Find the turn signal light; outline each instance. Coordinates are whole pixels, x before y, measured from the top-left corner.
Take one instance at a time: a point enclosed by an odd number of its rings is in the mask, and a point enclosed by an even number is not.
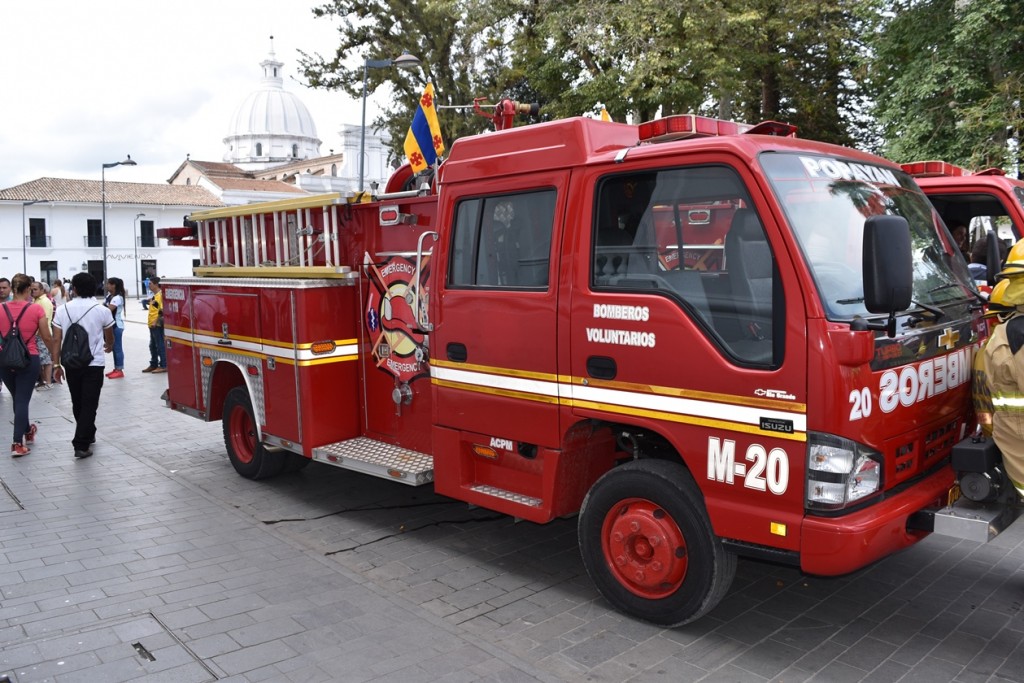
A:
[[[475,454],[482,457],[492,460],[497,460],[498,454],[494,448],[478,444],[473,444],[472,449]]]
[[[315,355],[320,355],[332,353],[337,347],[334,341],[327,340],[329,341],[322,341],[311,343],[311,352]]]

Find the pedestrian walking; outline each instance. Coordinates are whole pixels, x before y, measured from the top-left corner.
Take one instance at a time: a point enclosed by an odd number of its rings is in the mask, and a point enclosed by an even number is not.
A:
[[[55,309],[65,304],[70,298],[62,280],[58,278],[53,281],[50,293]]]
[[[95,441],[95,420],[104,379],[105,353],[112,351],[114,339],[113,335],[114,319],[109,309],[89,296],[78,296],[57,310],[53,322],[55,352],[59,354],[62,341],[66,333],[70,340],[78,332],[71,327],[76,324],[82,327],[88,338],[88,346],[93,358],[87,367],[63,369],[61,355],[55,365],[55,381],[66,375],[76,426],[76,430],[72,442],[75,458],[87,458],[93,454],[91,446]],[[72,286],[76,292],[96,292],[96,279],[87,272],[80,272],[73,277]]]
[[[107,379],[119,379],[124,377],[124,355],[122,339],[124,330],[125,294],[124,284],[122,278],[112,277],[107,280],[106,286],[107,292],[105,302],[114,317],[115,325],[113,330],[114,338],[113,354],[114,370],[106,374]]]
[[[48,295],[46,284],[33,279],[30,290],[33,302],[42,307],[46,316],[46,327],[50,330],[54,311],[54,306]],[[40,364],[41,368],[36,386],[37,391],[49,389],[52,382],[52,360],[49,350],[43,342],[37,340],[37,346],[39,350]]]
[[[152,294],[148,304],[148,315],[147,320],[150,336],[150,345],[151,359],[148,367],[141,372],[148,373],[166,373],[166,354],[164,338],[163,297],[160,277],[151,276],[149,283],[149,289]]]
[[[12,457],[19,457],[29,454],[39,428],[30,421],[29,407],[40,369],[39,343],[49,345],[49,350],[55,349],[43,308],[32,302],[31,289],[32,279],[19,273],[11,281],[12,301],[1,303],[3,311],[0,315],[0,337],[5,337],[16,325],[29,355],[29,364],[22,369],[3,368],[0,375],[14,402],[14,427],[11,450]]]

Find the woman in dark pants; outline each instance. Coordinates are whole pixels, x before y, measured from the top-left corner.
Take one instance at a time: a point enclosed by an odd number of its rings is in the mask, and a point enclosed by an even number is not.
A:
[[[43,308],[31,302],[31,278],[18,273],[11,282],[13,297],[11,301],[1,304],[4,310],[0,312],[0,337],[5,337],[12,327],[12,320],[16,322],[29,353],[30,364],[21,370],[2,369],[2,380],[13,398],[14,406],[14,429],[11,456],[20,457],[29,453],[37,431],[37,426],[29,421],[29,406],[40,371],[40,361],[36,333],[52,352],[52,339]]]

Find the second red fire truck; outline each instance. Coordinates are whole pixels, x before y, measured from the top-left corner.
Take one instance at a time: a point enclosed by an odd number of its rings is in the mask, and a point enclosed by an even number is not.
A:
[[[1011,244],[1024,237],[1024,181],[1007,176],[1002,170],[993,168],[972,172],[955,165],[940,161],[919,161],[900,165],[902,169],[914,177],[919,186],[926,193],[940,215],[948,226],[961,224],[970,228],[973,236],[977,236],[990,229],[1001,239]]]
[[[684,115],[633,125],[576,118],[459,139],[431,182],[402,169],[376,197],[324,195],[198,212],[187,243],[201,247],[204,261],[192,277],[164,280],[170,408],[222,424],[229,458],[240,475],[255,479],[302,467],[312,460],[413,485],[433,484],[437,493],[537,523],[576,513],[584,565],[602,594],[619,610],[662,625],[685,624],[712,609],[728,590],[740,555],[789,563],[815,575],[848,573],[920,540],[932,529],[932,513],[957,496],[950,449],[974,427],[969,398],[971,362],[986,328],[966,265],[917,184],[895,164],[853,150],[794,138],[790,127],[770,122],[753,127]]]

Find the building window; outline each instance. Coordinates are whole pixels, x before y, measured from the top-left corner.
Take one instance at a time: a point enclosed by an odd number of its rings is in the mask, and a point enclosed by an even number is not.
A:
[[[254,155],[258,157],[262,156],[262,144],[260,143],[256,143],[256,155]]]
[[[332,164],[331,167],[331,176],[336,178],[337,174],[337,164]]]
[[[39,277],[41,282],[51,284],[58,279],[57,261],[40,261],[40,273]]]
[[[144,220],[139,223],[140,229],[140,247],[157,247],[154,226],[154,221],[148,220]]]
[[[293,143],[292,148],[292,157],[297,159],[298,155],[298,145]]]
[[[38,248],[50,246],[46,234],[45,219],[39,218],[29,218],[29,246]]]
[[[186,181],[186,185],[189,186],[193,183],[191,183],[191,178],[187,178]]]
[[[102,221],[98,219],[87,219],[87,228],[86,247],[103,247],[102,236]]]

